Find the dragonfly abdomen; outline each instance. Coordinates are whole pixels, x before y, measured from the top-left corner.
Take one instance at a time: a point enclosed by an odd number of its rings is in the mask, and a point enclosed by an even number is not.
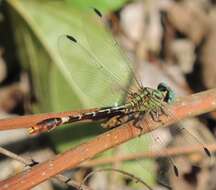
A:
[[[98,110],[89,112],[85,112],[78,114],[70,115],[61,117],[57,117],[45,119],[37,123],[33,126],[28,129],[30,130],[28,130],[30,134],[38,134],[42,132],[49,131],[53,129],[58,126],[60,126],[66,124],[82,121],[86,121],[90,120],[93,121],[97,121],[101,120],[108,119],[117,115],[121,115],[127,113],[128,111],[127,105],[121,105],[123,106],[108,107],[102,108]]]

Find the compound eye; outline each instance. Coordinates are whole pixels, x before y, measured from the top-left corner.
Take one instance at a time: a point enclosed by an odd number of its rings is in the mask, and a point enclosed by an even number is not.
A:
[[[174,91],[170,89],[167,93],[167,101],[168,103],[172,103],[175,99],[175,95]]]
[[[162,92],[165,92],[166,94],[164,100],[165,102],[169,103],[173,102],[175,98],[175,94],[173,90],[164,83],[159,83],[159,85],[157,87],[158,90]]]
[[[159,83],[159,86],[158,84],[157,89],[163,92],[168,91],[168,87],[169,88],[165,83]]]

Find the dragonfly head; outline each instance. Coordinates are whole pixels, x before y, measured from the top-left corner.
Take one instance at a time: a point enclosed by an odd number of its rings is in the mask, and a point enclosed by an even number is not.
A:
[[[168,103],[172,103],[175,99],[175,94],[173,90],[168,86],[164,83],[159,83],[159,85],[157,87],[158,90],[164,93],[165,93],[164,101]]]

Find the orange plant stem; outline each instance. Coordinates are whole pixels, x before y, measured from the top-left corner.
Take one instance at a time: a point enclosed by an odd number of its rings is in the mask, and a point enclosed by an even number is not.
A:
[[[35,166],[28,170],[14,176],[10,178],[0,182],[0,190],[24,190],[29,189],[57,174],[67,169],[76,167],[82,162],[93,157],[97,154],[113,147],[122,143],[139,135],[140,131],[139,129],[130,125],[119,127],[100,135],[94,139],[86,143],[80,145],[75,148],[58,155],[51,159],[45,162]],[[161,118],[163,125],[158,122],[154,122],[148,118],[149,120],[148,124],[152,127],[151,130],[177,122],[179,120],[189,117],[212,111],[216,109],[216,89],[201,92],[181,99],[170,106],[170,110],[175,116],[174,118],[170,116]],[[146,133],[150,131],[148,126],[148,131],[145,127],[141,133]]]
[[[98,109],[86,109],[84,110],[70,111],[55,113],[48,113],[29,115],[16,117],[3,119],[0,119],[0,131],[2,130],[6,130],[22,128],[28,128],[35,125],[37,123],[45,119],[56,117],[59,117],[71,115],[76,115],[85,112],[95,111]]]

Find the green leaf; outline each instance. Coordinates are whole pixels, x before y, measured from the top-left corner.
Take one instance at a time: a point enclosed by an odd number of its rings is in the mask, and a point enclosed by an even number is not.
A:
[[[111,95],[107,96],[110,91],[110,84],[105,84],[101,82],[98,86],[94,85],[94,81],[84,72],[78,72],[79,70],[88,66],[84,61],[88,61],[79,58],[85,57],[81,53],[77,54],[69,49],[64,49],[65,53],[71,55],[71,59],[66,62],[63,62],[59,54],[58,43],[59,36],[63,34],[72,34],[79,39],[83,39],[83,24],[81,18],[85,18],[86,28],[92,28],[91,34],[94,34],[91,39],[95,39],[101,31],[101,28],[82,12],[64,3],[50,3],[50,0],[45,3],[40,3],[40,1],[30,1],[24,0],[18,1],[12,0],[7,2],[9,2],[11,15],[14,25],[14,33],[16,37],[20,60],[24,67],[29,70],[32,76],[33,87],[37,102],[34,106],[34,109],[38,112],[57,112],[98,106],[99,105],[103,105],[99,102],[110,99],[106,101],[113,104],[116,97]],[[117,62],[110,57],[107,53],[108,52],[112,53],[113,50],[106,49],[106,51],[100,51],[104,48],[97,48],[98,52],[93,52],[108,60],[103,64],[107,64],[109,68],[118,73],[116,69],[120,69],[122,62],[121,57],[117,58]],[[97,68],[91,68],[94,73],[94,80],[100,82],[104,76],[103,73],[98,72]],[[88,92],[92,91],[91,97],[86,97],[79,88],[80,86]],[[122,83],[127,83],[127,74],[125,71],[120,78],[122,78]],[[64,142],[65,148],[71,146],[71,140],[68,138],[68,144]],[[55,135],[54,144],[55,142],[58,149],[59,144],[58,139]],[[99,45],[96,38],[95,49]],[[110,78],[106,78],[108,82]]]
[[[12,0],[8,2],[11,17],[14,29],[14,34],[16,38],[18,53],[23,67],[31,74],[35,96],[37,101],[33,106],[35,111],[40,113],[47,112],[57,112],[85,108],[85,103],[83,103],[80,93],[74,84],[70,69],[62,60],[60,56],[57,43],[60,35],[70,33],[72,33],[78,36],[81,32],[80,19],[83,13],[80,11],[68,6],[64,3],[41,3],[37,0],[33,1],[21,0],[20,1]],[[73,140],[69,137],[62,143],[61,138],[57,135],[50,135],[58,151],[62,151],[72,146],[73,146]],[[88,138],[88,136],[82,135],[80,132],[80,140]],[[98,128],[92,128],[91,129],[94,133],[98,134]],[[69,129],[73,131],[78,129],[74,127],[68,127],[67,133]],[[57,130],[64,130],[64,126]]]
[[[114,100],[121,98],[110,90],[113,86],[109,77],[97,71],[97,68],[91,68],[94,75],[94,79],[90,78],[85,72],[77,72],[83,69],[88,70],[88,66],[82,62],[87,59],[82,55],[69,49],[65,49],[64,55],[70,55],[71,61],[63,62],[60,56],[58,48],[58,38],[63,34],[71,34],[81,41],[83,45],[93,50],[93,52],[101,58],[105,58],[103,64],[120,78],[120,82],[124,87],[128,82],[129,74],[125,68],[124,59],[119,55],[115,55],[115,51],[109,47],[103,39],[103,37],[109,34],[104,34],[100,26],[90,17],[86,16],[86,13],[62,1],[14,0],[9,0],[8,5],[13,25],[14,33],[16,39],[18,52],[19,57],[24,68],[31,74],[33,85],[34,94],[37,102],[33,105],[35,112],[56,112],[86,108],[86,107],[93,106],[103,105],[105,100],[108,103],[112,102],[114,104]],[[58,151],[63,151],[76,145],[86,141],[90,138],[94,137],[104,130],[95,124],[87,124],[85,125],[76,125],[61,127],[51,132],[50,136]],[[107,10],[119,6],[121,1],[106,1],[99,3],[95,7],[103,6]],[[86,34],[92,36],[88,42],[83,36],[83,20],[80,18],[85,18],[85,23],[87,29]],[[141,175],[147,176],[142,167],[137,167],[134,172]],[[79,89],[84,87],[91,97],[88,96]],[[127,169],[132,168],[132,163],[125,165]],[[143,144],[138,144],[137,147],[148,146]],[[101,81],[109,81],[106,83],[98,83]],[[94,85],[95,80],[98,86]],[[108,152],[111,156],[112,151]]]

